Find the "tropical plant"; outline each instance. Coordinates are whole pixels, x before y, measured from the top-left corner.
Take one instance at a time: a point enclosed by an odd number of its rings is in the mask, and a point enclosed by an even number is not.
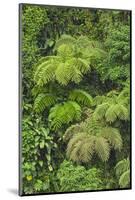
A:
[[[95,119],[99,120],[104,118],[107,122],[111,123],[117,120],[129,120],[129,106],[128,108],[129,100],[129,88],[125,87],[119,94],[115,91],[112,92],[112,91],[107,94],[107,96],[99,97],[98,95],[98,99],[96,96],[95,102],[97,103],[97,106],[94,112],[94,115]]]
[[[101,161],[105,162],[109,159],[110,151],[113,147],[114,150],[118,150],[120,151],[122,147],[122,139],[118,129],[112,127],[106,126],[100,122],[94,120],[94,119],[91,118],[86,120],[86,122],[83,122],[79,124],[75,125],[72,126],[67,129],[64,136],[65,141],[69,141],[67,147],[67,158],[77,163],[87,163],[91,162],[93,156],[96,155],[101,159]]]
[[[130,183],[130,162],[129,158],[125,159],[124,159],[118,162],[115,167],[116,173],[117,176],[119,180],[119,184],[121,188],[129,187]]]
[[[61,192],[72,191],[79,191],[98,190],[103,188],[102,175],[102,173],[100,169],[94,168],[94,167],[88,170],[87,170],[82,166],[76,166],[71,162],[64,160],[59,169],[57,175],[58,178],[60,183],[60,187],[59,191]]]
[[[61,85],[66,85],[70,82],[75,82],[77,85],[82,79],[84,74],[85,74],[90,70],[91,66],[96,59],[101,57],[104,56],[104,51],[100,49],[97,42],[92,42],[86,37],[81,36],[77,39],[67,35],[63,35],[56,43],[55,47],[57,54],[58,55],[52,56],[46,56],[42,63],[37,66],[34,76],[35,83],[40,86],[44,85],[50,82],[51,81],[58,81]]]

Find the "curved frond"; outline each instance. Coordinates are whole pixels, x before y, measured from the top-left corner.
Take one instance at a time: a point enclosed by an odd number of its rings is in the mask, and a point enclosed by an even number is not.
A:
[[[107,103],[103,103],[100,105],[98,105],[94,112],[94,115],[93,115],[95,119],[99,120],[102,119],[104,118],[102,117],[104,117],[109,106],[109,104]]]
[[[115,150],[121,150],[122,146],[122,139],[118,129],[110,127],[104,127],[106,128],[102,128],[100,132],[100,135],[108,140],[108,141],[112,146]]]
[[[73,45],[76,41],[74,37],[73,39],[73,37],[69,35],[64,34],[60,37],[59,41],[58,39],[55,45],[55,49],[57,50],[61,45],[65,44],[70,45],[68,44]]]
[[[105,114],[106,121],[109,122],[113,122],[117,119],[117,115],[115,111],[114,112],[115,106],[113,103],[111,106],[110,105]]]
[[[34,110],[38,113],[44,111],[45,108],[48,107],[49,107],[55,104],[56,102],[56,97],[54,95],[47,93],[46,94],[42,93],[40,94],[39,94],[35,100],[34,105]]]
[[[128,170],[124,172],[121,176],[119,180],[119,184],[121,188],[123,188],[127,187],[130,183],[130,170]]]
[[[90,96],[92,95],[90,95],[86,92],[82,90],[77,89],[72,91],[71,91],[69,95],[69,99],[74,101],[78,101],[77,102],[89,107],[91,106],[93,102],[93,98]]]
[[[69,101],[62,104],[58,104],[52,108],[51,108],[49,116],[49,120],[51,123],[51,125],[52,129],[56,130],[60,128],[64,124],[68,124],[73,121],[75,120],[79,120],[81,116],[81,107],[75,102]]]
[[[41,64],[37,67],[37,71],[36,69],[34,76],[34,81],[38,84],[36,85],[43,86],[45,84],[46,84],[50,81],[54,80],[55,76],[54,75],[54,71],[55,71],[57,67],[56,62],[54,62],[51,60],[47,61],[46,61]]]
[[[97,137],[95,141],[95,151],[99,157],[103,162],[106,162],[109,158],[110,151],[110,147],[108,143],[107,139],[106,139],[102,137]]]
[[[94,152],[94,140],[95,140],[94,136],[90,138],[88,135],[88,134],[82,132],[77,134],[72,138],[71,138],[68,144],[67,149],[67,157],[71,160],[75,162],[79,163],[83,162],[86,163],[90,161]]]
[[[80,124],[74,124],[76,125],[71,125],[66,131],[63,137],[63,140],[66,142],[68,142],[75,134],[83,131],[83,129]]]
[[[124,159],[118,162],[115,167],[117,177],[118,176],[119,177],[120,176],[126,171],[130,168],[130,163],[129,158],[125,159]]]

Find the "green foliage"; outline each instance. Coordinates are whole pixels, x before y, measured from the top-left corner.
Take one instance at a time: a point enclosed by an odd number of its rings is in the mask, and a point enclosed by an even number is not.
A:
[[[49,191],[50,184],[49,181],[49,172],[53,170],[52,166],[53,162],[52,157],[53,152],[57,149],[57,144],[53,141],[53,137],[49,135],[49,130],[44,128],[42,123],[40,122],[34,122],[29,118],[31,117],[26,117],[23,119],[22,132],[22,176],[24,184],[24,192],[27,194],[35,193],[41,191]],[[44,170],[40,170],[44,168]]]
[[[127,105],[129,101],[129,86],[128,88],[124,88],[123,91],[120,92],[119,95],[117,95],[113,93],[113,97],[112,95],[108,93],[108,94],[105,98],[104,96],[100,98],[99,96],[97,103],[97,106],[94,112],[94,116],[97,120],[105,118],[106,121],[111,123],[117,120],[117,119],[122,120],[129,120],[129,109]],[[126,97],[125,95],[126,92]],[[127,93],[128,91],[128,95]]]
[[[71,162],[64,160],[62,164],[61,163],[60,168],[58,171],[57,175],[60,182],[60,192],[79,191],[98,190],[103,188],[102,175],[101,170],[100,170],[96,168],[92,168],[88,170],[87,170],[82,166],[76,166],[71,163]]]
[[[121,188],[129,187],[130,181],[130,163],[129,158],[125,159],[124,159],[120,161],[117,163],[115,168],[117,177],[119,178],[119,184]]]
[[[129,159],[120,160],[129,155],[130,147],[130,77],[130,11],[124,11],[102,10],[77,8],[49,7],[45,7],[29,5],[22,5],[22,40],[21,44],[22,50],[21,54],[22,68],[22,128],[22,146],[21,150],[22,154],[22,188],[23,194],[32,194],[56,192],[83,191],[122,188],[130,187],[130,163]],[[63,160],[67,157],[69,161]]]
[[[67,35],[63,35],[56,43],[56,44],[55,48],[57,52],[57,56],[50,56],[45,59],[41,64],[37,66],[37,68],[35,72],[34,79],[37,85],[41,86],[53,80],[55,80],[59,83],[63,85],[67,85],[70,81],[74,82],[77,84],[81,81],[84,75],[85,74],[91,69],[90,64],[94,62],[97,58],[104,56],[103,50],[102,50],[96,45],[97,43],[93,41],[92,43],[87,37],[80,37],[76,40],[72,37]],[[83,43],[83,45],[79,44]]]
[[[62,125],[67,124],[76,120],[80,120],[81,116],[81,108],[78,103],[71,101],[67,101],[69,102],[66,102],[62,104],[57,104],[53,107],[51,108],[49,116],[49,120],[51,123],[51,128],[54,130],[58,130]]]
[[[69,99],[73,101],[78,101],[76,102],[83,104],[81,105],[85,105],[89,107],[92,105],[93,101],[92,97],[90,96],[92,95],[90,95],[86,92],[82,90],[76,90],[78,89],[71,91],[69,95]]]
[[[79,125],[75,126],[75,125],[68,128],[65,134],[64,138],[67,142],[69,140],[67,147],[67,157],[71,160],[77,163],[90,163],[92,159],[95,154],[104,162],[105,162],[109,159],[110,151],[113,147],[114,150],[118,150],[120,151],[122,147],[122,139],[118,129],[110,127],[104,126],[100,123],[95,121],[90,118],[85,121],[87,122],[84,122]]]
[[[40,112],[44,111],[44,109],[53,105],[56,103],[56,97],[55,96],[48,93],[44,94],[45,93],[40,93],[42,94],[39,94],[35,100],[34,105],[34,109],[36,112]]]

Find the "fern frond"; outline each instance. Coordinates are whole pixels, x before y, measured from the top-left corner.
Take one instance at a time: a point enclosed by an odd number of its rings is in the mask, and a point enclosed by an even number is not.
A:
[[[93,117],[94,115],[94,118],[98,120],[103,119],[104,115],[105,117],[106,112],[109,107],[109,104],[107,103],[103,103],[100,105],[98,105],[94,112]]]
[[[49,61],[47,61],[38,66],[34,76],[34,81],[38,84],[36,85],[43,86],[45,84],[46,84],[50,81],[54,80],[55,76],[54,77],[54,73],[57,67],[56,62],[52,62],[50,59]]]
[[[109,106],[109,107],[106,112],[105,115],[106,121],[112,123],[110,122],[114,122],[117,118],[117,115],[115,111],[114,112],[115,106],[116,105],[113,105]]]
[[[49,121],[51,121],[51,125],[52,129],[56,130],[62,126],[64,124],[68,124],[73,121],[75,120],[79,120],[81,116],[81,107],[75,102],[69,101],[62,104],[58,104],[52,108],[51,108],[49,116]]]
[[[73,45],[76,41],[74,37],[73,39],[73,37],[69,35],[64,34],[60,37],[59,41],[58,39],[55,45],[55,49],[57,50],[61,45],[65,44],[70,45],[68,44]]]
[[[127,120],[128,118],[128,109],[124,106],[121,104],[112,104],[107,110],[105,115],[106,121],[111,122],[113,122],[118,118],[122,120]]]
[[[71,139],[68,144],[67,149],[67,157],[71,160],[78,163],[84,162],[86,163],[90,161],[94,152],[94,139],[96,138],[92,137],[91,138],[87,135],[89,134],[83,133],[79,133],[77,134],[72,138]]]
[[[105,103],[106,97],[104,96],[99,96],[97,95],[94,99],[93,105],[94,104],[95,105],[99,105],[103,103],[104,101]]]
[[[88,72],[89,70],[90,72],[90,62],[87,60],[82,58],[78,58],[75,60],[75,64],[76,66],[79,70],[80,71],[84,74]]]
[[[128,170],[124,172],[121,176],[119,180],[119,184],[121,188],[123,188],[128,187],[128,186],[130,183],[130,170]]]
[[[107,140],[105,138],[101,137],[97,137],[95,141],[95,151],[99,157],[103,162],[105,162],[109,159],[110,147]]]
[[[103,137],[106,138],[113,148],[116,150],[119,149],[117,150],[121,150],[122,146],[122,139],[118,129],[110,127],[104,127],[106,128],[102,128],[99,134]]]
[[[83,131],[83,129],[80,124],[74,124],[76,125],[71,125],[66,131],[63,137],[63,140],[66,142],[68,142],[74,135],[75,134]]]
[[[40,94],[39,94],[35,100],[34,105],[34,110],[38,113],[44,111],[45,108],[48,107],[49,107],[55,104],[56,102],[56,97],[54,95],[47,93],[46,94],[42,93]]]
[[[118,162],[115,167],[117,177],[118,176],[119,177],[126,171],[130,168],[130,163],[129,158],[125,159],[124,159]]]
[[[93,102],[93,98],[90,96],[92,95],[90,95],[86,92],[82,90],[77,89],[72,91],[71,91],[69,95],[69,99],[73,101],[77,101],[77,102],[82,104],[83,105],[90,107],[91,106]]]
[[[81,81],[82,77],[82,75],[80,71],[68,62],[64,63],[61,63],[57,68],[55,72],[56,78],[57,81],[63,85],[67,85],[70,81],[72,81],[76,83],[79,83]]]

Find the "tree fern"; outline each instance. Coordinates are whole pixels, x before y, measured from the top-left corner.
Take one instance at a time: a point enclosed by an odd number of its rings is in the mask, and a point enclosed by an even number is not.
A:
[[[112,148],[120,151],[122,147],[122,139],[118,129],[110,127],[104,127],[104,125],[103,124],[98,122],[93,119],[94,120],[86,120],[86,121],[76,125],[69,127],[65,133],[64,138],[66,138],[65,142],[66,141],[69,141],[67,147],[67,157],[71,160],[78,163],[85,163],[90,162],[95,153],[103,162],[105,162],[109,159],[110,151]]]
[[[95,140],[95,151],[100,159],[105,162],[109,159],[110,147],[108,142],[106,138],[102,137],[97,137]]]
[[[35,100],[34,105],[34,110],[39,113],[40,112],[45,111],[43,110],[47,107],[49,107],[55,104],[56,102],[56,97],[54,95],[47,93],[43,94],[45,93],[40,93],[42,94],[39,94]]]
[[[99,120],[104,118],[106,121],[111,123],[117,120],[117,119],[124,120],[128,120],[129,118],[129,110],[127,104],[124,102],[126,102],[125,97],[121,94],[124,92],[121,92],[118,96],[118,93],[114,91],[112,91],[108,93],[106,97],[103,96],[103,98],[101,97],[101,101],[100,101],[98,100],[96,110],[95,108],[94,115],[95,119]],[[97,98],[100,99],[100,97]],[[104,101],[102,101],[103,100],[104,98]]]
[[[64,124],[68,124],[73,121],[75,120],[79,120],[81,116],[81,108],[78,103],[71,101],[67,101],[69,102],[66,102],[62,104],[58,104],[56,105],[52,108],[51,108],[49,116],[49,120],[51,123],[51,125],[52,129],[56,130],[62,126]]]
[[[92,97],[90,96],[92,95],[90,95],[86,92],[82,90],[77,89],[72,91],[71,91],[69,95],[69,99],[73,101],[78,101],[76,102],[83,104],[81,105],[85,105],[89,107],[92,105],[93,101]]]
[[[74,124],[76,125],[71,125],[66,131],[63,137],[63,139],[66,143],[67,142],[74,136],[74,134],[81,132],[83,129],[80,124]]]
[[[101,136],[107,139],[108,141],[115,150],[121,150],[122,146],[122,140],[119,130],[115,128],[109,127],[103,127],[100,132]]]
[[[130,163],[129,158],[125,159],[124,159],[118,162],[115,167],[117,177],[119,178],[119,183],[120,187],[124,188],[125,187],[129,186],[130,182]]]
[[[72,37],[67,35],[63,35],[56,43],[55,48],[56,52],[56,56],[48,56],[42,59],[37,66],[37,67],[34,73],[34,80],[36,84],[40,86],[44,85],[53,80],[57,80],[59,84],[66,85],[70,82],[75,82],[77,85],[82,79],[84,74],[85,74],[90,70],[91,66],[91,59],[93,63],[93,59],[92,55],[95,56],[95,53],[98,52],[98,54],[101,54],[101,49],[95,46],[91,45],[91,40],[90,42],[88,38],[83,38],[85,43],[85,47],[84,49],[84,45],[80,45],[80,42],[82,42],[82,39],[76,39]]]
[[[63,34],[60,39],[57,40],[55,46],[56,51],[61,45],[65,44],[70,45],[68,44],[72,45],[76,42],[75,38],[69,35]]]

